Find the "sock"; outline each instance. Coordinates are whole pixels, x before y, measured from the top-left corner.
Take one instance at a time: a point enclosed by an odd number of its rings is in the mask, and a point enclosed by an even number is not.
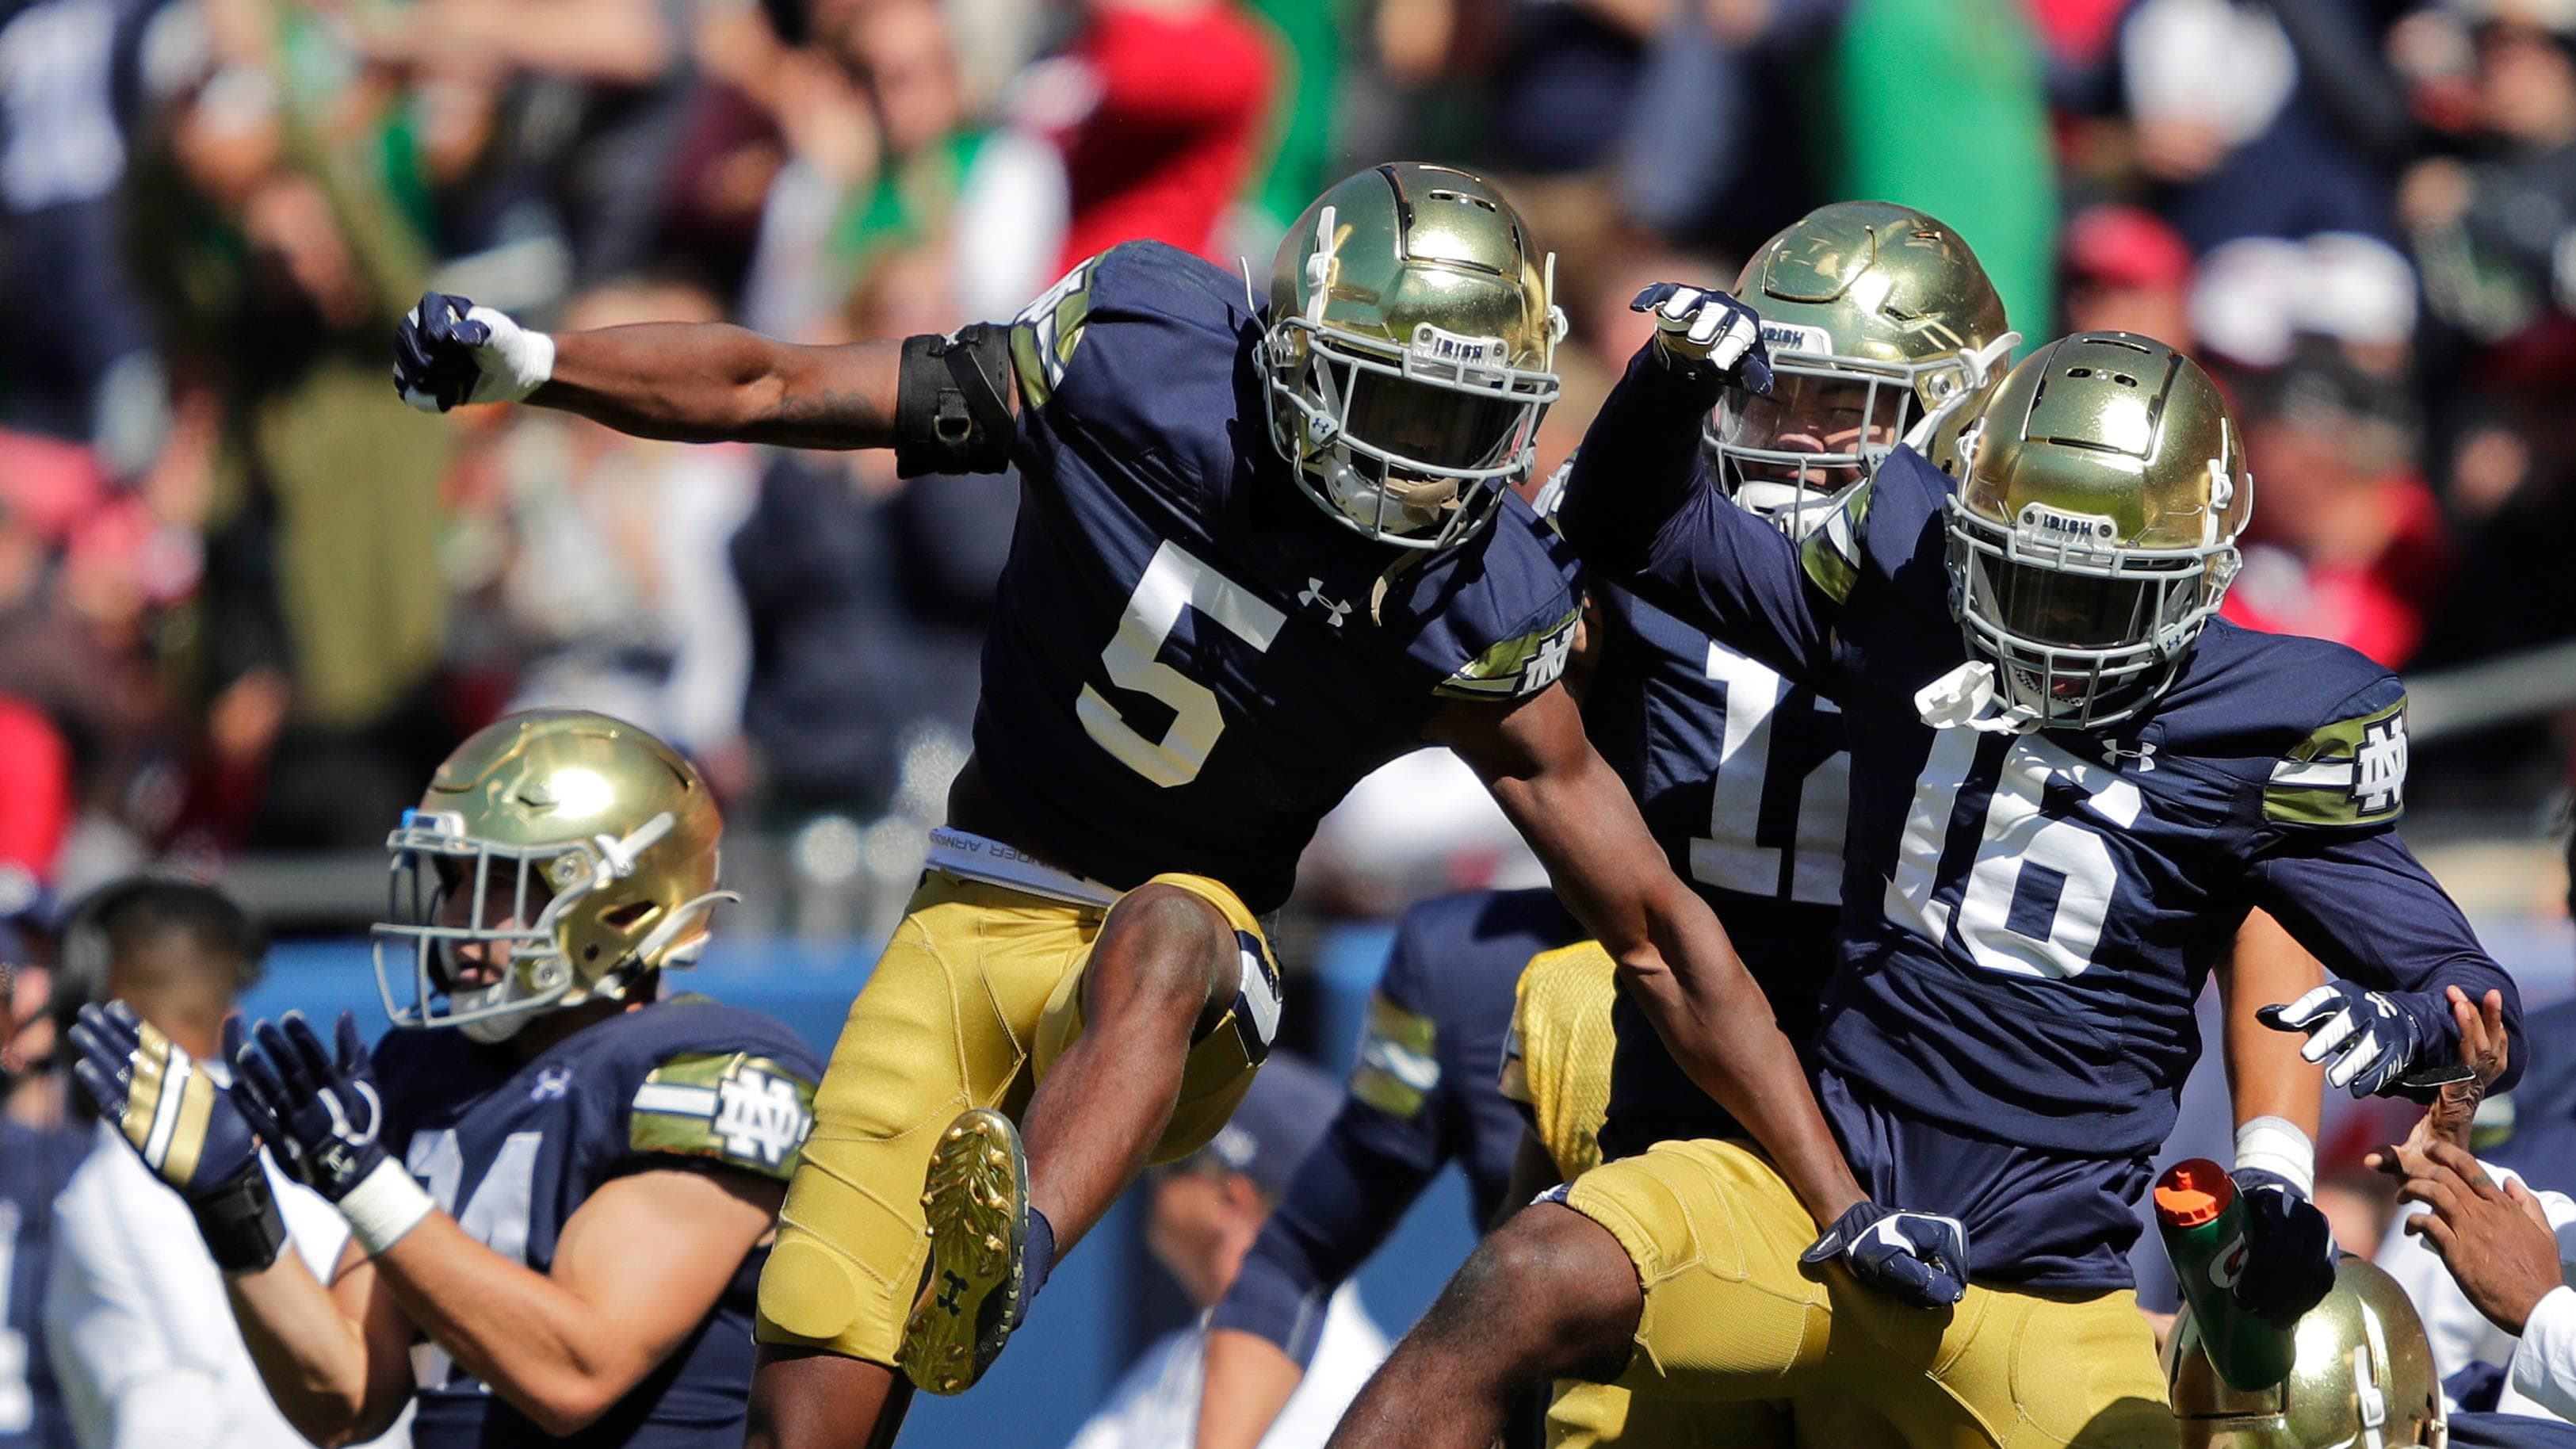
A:
[[[1033,1206],[1029,1209],[1027,1229],[1022,1261],[1023,1283],[1020,1297],[1023,1312],[1048,1278],[1055,1259],[1055,1238],[1051,1224],[1044,1214]]]

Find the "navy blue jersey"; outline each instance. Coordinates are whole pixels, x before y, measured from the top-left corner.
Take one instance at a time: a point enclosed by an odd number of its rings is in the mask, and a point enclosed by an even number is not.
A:
[[[2143,1162],[2171,1129],[2182,1082],[2199,1049],[2193,999],[2250,907],[2262,906],[2339,975],[2385,991],[2504,990],[2519,1039],[2519,998],[2456,909],[2397,838],[2405,765],[2402,686],[2385,671],[2340,645],[2210,624],[2156,707],[2107,738],[2057,731],[2019,736],[1924,724],[1915,695],[1968,658],[1950,606],[1940,515],[1950,480],[1902,448],[1801,547],[1731,505],[1700,479],[1691,432],[1711,401],[1702,388],[1642,361],[1613,394],[1580,454],[1559,521],[1600,567],[1841,705],[1853,764],[1838,969],[1825,994],[1817,1049],[1844,1148],[1875,1195],[1966,1221],[1980,1279],[2069,1287],[2125,1285],[2134,1220],[2109,1213],[2144,1186]],[[2046,1245],[2065,1220],[2103,1222],[2104,1239],[2078,1258]],[[1970,1182],[1951,1170],[1965,1138],[2002,1149]],[[1981,1186],[2000,1172],[2025,1189],[2000,1195]]]
[[[0,1306],[6,1317],[0,1319],[0,1449],[70,1449],[75,1442],[50,1365],[41,1315],[47,1268],[50,1261],[54,1201],[96,1140],[87,1126],[37,1129],[0,1117]]]
[[[454,1030],[394,1031],[379,1045],[376,1060],[393,1150],[469,1237],[541,1273],[550,1270],[564,1225],[602,1183],[635,1171],[696,1165],[786,1179],[811,1121],[811,1099],[822,1065],[790,1029],[765,1016],[689,996],[608,1017],[522,1063],[504,1046],[480,1046]],[[741,1443],[753,1358],[751,1320],[763,1250],[751,1253],[704,1322],[625,1398],[569,1443],[642,1449],[709,1449]],[[414,1350],[419,1405],[411,1436],[419,1449],[450,1449],[542,1439],[536,1427],[432,1346]]]
[[[1520,975],[1534,955],[1582,939],[1583,932],[1550,891],[1542,890],[1455,894],[1418,903],[1399,920],[1392,954],[1370,1004],[1370,1017],[1345,1103],[1257,1238],[1212,1323],[1259,1334],[1305,1363],[1313,1352],[1331,1293],[1367,1259],[1446,1164],[1456,1160],[1466,1173],[1477,1232],[1492,1220],[1502,1203],[1524,1129],[1522,1116],[1496,1087]]]
[[[1675,872],[1710,903],[1746,965],[1768,997],[1782,1030],[1803,1057],[1812,1047],[1820,995],[1833,963],[1833,930],[1842,877],[1849,769],[1839,711],[1831,701],[1621,588],[1595,584],[1606,631],[1583,702],[1587,735],[1624,781]],[[1616,1039],[1609,1110],[1599,1141],[1605,1161],[1641,1152],[1658,1140],[1743,1136],[1743,1129],[1682,1071],[1622,981],[1612,1012]]]
[[[2452,1414],[2448,1419],[2449,1443],[2462,1449],[2576,1449],[2576,1426],[2559,1420],[2516,1413],[2473,1412]]]
[[[1510,700],[1544,688],[1561,674],[1577,620],[1570,559],[1517,498],[1475,540],[1432,556],[1372,543],[1325,515],[1300,490],[1267,436],[1266,399],[1252,353],[1263,327],[1238,278],[1166,245],[1122,245],[1078,267],[1020,317],[1011,344],[1023,403],[1014,455],[1023,481],[1019,517],[987,638],[975,738],[978,761],[1009,813],[1058,863],[1123,889],[1168,870],[1223,879],[1258,913],[1280,905],[1318,820],[1368,771],[1413,747],[1441,698]]]

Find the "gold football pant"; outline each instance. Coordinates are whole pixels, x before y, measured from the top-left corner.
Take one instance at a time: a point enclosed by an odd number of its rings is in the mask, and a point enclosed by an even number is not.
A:
[[[1969,1288],[1963,1302],[1948,1310],[1925,1311],[1861,1286],[1838,1265],[1811,1279],[1797,1263],[1817,1228],[1770,1164],[1742,1144],[1703,1140],[1659,1144],[1646,1153],[1599,1167],[1575,1181],[1567,1203],[1609,1230],[1628,1252],[1646,1296],[1630,1363],[1616,1383],[1642,1398],[1711,1402],[1784,1399],[1873,1410],[1912,1449],[2173,1446],[2177,1440],[2151,1331],[2129,1290],[2075,1293]]]
[[[892,1366],[930,1247],[920,1200],[928,1160],[941,1131],[964,1109],[990,1106],[1018,1119],[1049,1066],[1080,1034],[1083,971],[1107,913],[1102,907],[1069,904],[935,870],[928,872],[850,1012],[814,1104],[815,1122],[781,1210],[778,1238],[760,1282],[756,1336],[764,1344],[809,1347]],[[1233,1012],[1192,1045],[1172,1119],[1151,1157],[1159,1163],[1183,1156],[1210,1141],[1247,1090],[1258,1063]],[[1164,874],[1153,881],[1199,894],[1270,950],[1253,915],[1229,888],[1205,877]]]

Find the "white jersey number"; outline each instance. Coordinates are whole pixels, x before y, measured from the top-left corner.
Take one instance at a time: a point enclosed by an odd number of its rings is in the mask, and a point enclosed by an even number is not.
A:
[[[1713,784],[1709,833],[1690,842],[1689,867],[1694,880],[1717,888],[1760,897],[1777,897],[1800,903],[1832,905],[1840,901],[1850,766],[1848,754],[1836,750],[1798,779],[1779,779],[1771,769],[1775,722],[1793,686],[1768,667],[1711,642],[1705,672],[1724,688],[1724,734]],[[1761,824],[1790,810],[1765,811],[1773,796],[1783,789],[1793,792],[1794,822],[1788,840],[1766,839]],[[1833,704],[1816,697],[1812,705],[1822,713],[1837,713]]]
[[[1938,898],[1938,870],[1963,787],[1975,765],[1981,735],[1963,728],[1938,731],[1916,792],[1883,906],[1889,916],[1937,945],[1945,943],[1953,925],[1974,963],[1987,970],[2050,979],[2072,978],[2092,965],[2118,881],[2116,862],[2103,831],[2078,817],[2051,819],[2041,812],[2043,792],[2054,780],[2082,792],[2085,806],[2113,827],[2132,827],[2144,804],[2138,788],[2107,767],[2089,763],[2044,740],[2016,738],[2005,755],[1979,827],[1979,843],[1956,907]]]
[[[511,1262],[525,1265],[533,1198],[533,1182],[544,1133],[534,1130],[511,1133],[461,1212],[455,1206],[465,1167],[456,1133],[450,1128],[414,1137],[406,1153],[405,1168],[424,1183],[436,1207],[452,1216],[465,1234]],[[447,1387],[455,1376],[452,1360],[445,1351],[426,1341],[412,1349],[415,1382],[424,1388]]]
[[[1285,620],[1281,612],[1214,571],[1175,542],[1162,542],[1127,604],[1120,626],[1101,658],[1115,685],[1151,696],[1171,708],[1174,718],[1159,739],[1148,739],[1128,723],[1108,697],[1086,684],[1075,709],[1086,731],[1102,747],[1139,774],[1165,788],[1187,784],[1202,771],[1225,725],[1215,692],[1157,658],[1185,610],[1193,608],[1257,650],[1266,651]]]

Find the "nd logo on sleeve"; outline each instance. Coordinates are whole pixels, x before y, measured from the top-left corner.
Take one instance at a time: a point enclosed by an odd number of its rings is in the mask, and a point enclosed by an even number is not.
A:
[[[2360,816],[2388,814],[2402,807],[2402,792],[2408,764],[2408,743],[2403,712],[2366,724],[2355,757],[2355,771],[2351,797]]]
[[[784,1180],[811,1125],[812,1085],[769,1060],[740,1054],[692,1054],[673,1058],[651,1073],[635,1095],[629,1119],[630,1145],[637,1151],[714,1157]]]

